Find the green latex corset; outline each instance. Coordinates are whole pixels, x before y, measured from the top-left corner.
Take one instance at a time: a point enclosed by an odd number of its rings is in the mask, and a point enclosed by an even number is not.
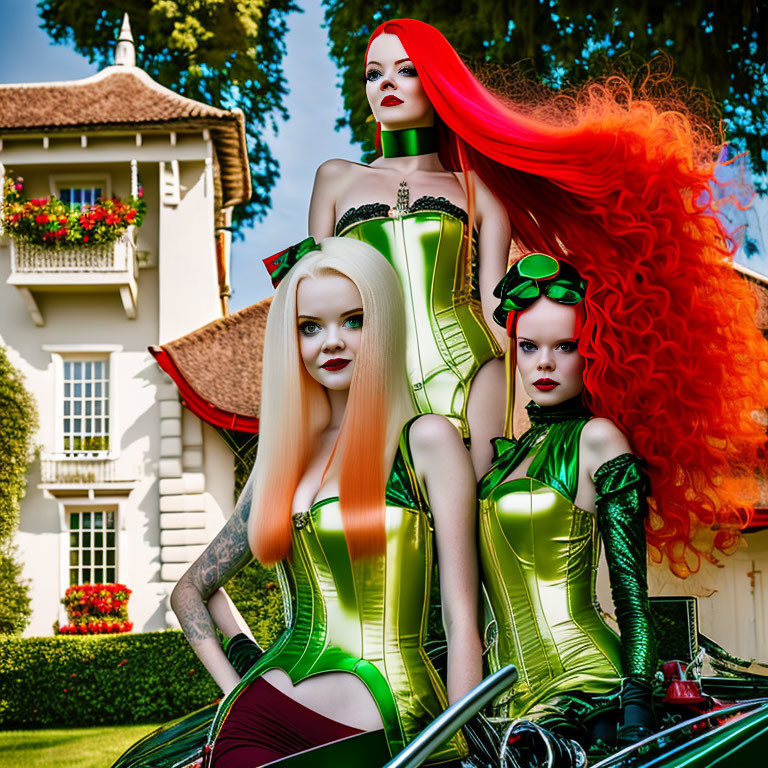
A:
[[[446,416],[459,427],[464,438],[470,437],[465,415],[471,381],[483,363],[503,353],[482,316],[477,278],[476,257],[476,238],[472,238],[472,259],[467,258],[469,243],[466,212],[443,198],[421,197],[410,206],[401,200],[396,208],[377,203],[351,209],[342,216],[336,226],[336,234],[361,240],[373,246],[385,256],[397,273],[405,294],[407,330],[407,371],[416,407],[420,413],[437,413]]]
[[[590,413],[570,404],[573,413],[547,424],[536,424],[536,407],[528,409],[534,426],[520,441],[500,441],[501,453],[481,483],[479,506],[479,534],[482,577],[497,624],[497,638],[489,653],[492,671],[512,662],[519,670],[519,683],[494,702],[494,715],[505,718],[519,718],[540,703],[558,694],[579,690],[597,694],[615,690],[621,681],[621,641],[602,619],[596,599],[595,583],[600,547],[595,515],[576,507],[573,502],[578,482],[578,441]],[[534,457],[525,478],[504,480],[514,467],[532,453]]]
[[[386,491],[386,551],[383,555],[350,561],[337,497],[315,503],[308,511],[294,516],[292,557],[279,567],[288,628],[248,672],[238,687],[224,700],[214,722],[212,734],[217,734],[230,708],[247,683],[274,667],[285,671],[295,685],[313,675],[329,672],[348,672],[355,675],[367,686],[380,712],[391,754],[398,752],[448,706],[445,688],[423,649],[433,563],[433,533],[431,515],[418,485],[407,444],[409,424],[405,426]],[[467,753],[461,736],[447,743],[429,759],[431,764],[455,759]]]

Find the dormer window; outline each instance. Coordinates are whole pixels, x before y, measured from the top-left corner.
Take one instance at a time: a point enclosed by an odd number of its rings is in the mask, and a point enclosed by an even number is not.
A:
[[[108,199],[112,197],[111,180],[108,175],[75,174],[61,175],[50,176],[50,184],[51,194],[59,199],[72,209],[80,209],[84,206],[92,205],[102,199]]]

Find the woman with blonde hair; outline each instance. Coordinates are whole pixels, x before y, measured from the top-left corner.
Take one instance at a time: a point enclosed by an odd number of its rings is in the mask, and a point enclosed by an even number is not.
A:
[[[285,273],[270,310],[265,337],[259,450],[254,469],[229,522],[175,587],[171,603],[191,644],[225,694],[211,729],[212,766],[249,768],[366,731],[383,730],[389,754],[395,754],[451,701],[458,699],[481,679],[481,658],[477,624],[477,570],[474,551],[474,474],[458,432],[441,415],[415,417],[404,372],[404,313],[400,287],[393,269],[373,247],[351,240],[328,238],[318,246],[309,240],[281,255]],[[209,598],[254,557],[278,567],[290,622],[284,633],[241,679],[217,641]],[[440,582],[448,646],[447,695],[423,648],[433,562],[433,536],[440,562]],[[465,754],[463,740],[457,736],[430,758],[432,763],[448,764]],[[368,753],[365,764],[383,764],[389,757]]]

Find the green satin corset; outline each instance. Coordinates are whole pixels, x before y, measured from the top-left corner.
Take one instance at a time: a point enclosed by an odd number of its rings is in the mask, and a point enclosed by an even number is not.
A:
[[[578,508],[573,502],[578,483],[578,444],[588,413],[576,411],[568,420],[536,426],[519,441],[501,441],[501,453],[481,485],[479,529],[481,566],[484,583],[497,624],[497,638],[489,656],[492,670],[513,662],[521,675],[517,685],[494,702],[494,715],[506,718],[518,718],[539,703],[558,694],[576,690],[592,693],[606,693],[618,687],[621,677],[621,644],[618,636],[603,622],[596,599],[595,583],[600,547],[595,515]],[[535,454],[526,477],[507,481],[503,480],[524,457]]]
[[[423,649],[433,565],[433,536],[431,515],[417,483],[408,448],[406,424],[386,490],[386,551],[383,555],[350,561],[337,497],[318,501],[306,512],[294,516],[292,557],[280,567],[288,628],[252,668],[219,710],[213,732],[217,733],[238,693],[250,681],[272,668],[283,669],[295,685],[313,675],[329,672],[352,672],[367,686],[380,712],[391,754],[399,751],[448,706],[445,688]],[[446,744],[429,759],[433,763],[455,759],[467,753],[461,737]]]
[[[466,213],[443,198],[421,197],[410,206],[401,203],[396,209],[377,203],[350,209],[339,219],[335,234],[361,240],[377,248],[395,268],[404,290],[407,320],[407,371],[417,409],[421,413],[439,413],[451,419],[461,430],[463,437],[470,437],[466,419],[466,407],[471,381],[483,363],[501,355],[501,350],[482,315],[477,278],[475,238],[472,238],[472,258],[467,258],[469,238]]]

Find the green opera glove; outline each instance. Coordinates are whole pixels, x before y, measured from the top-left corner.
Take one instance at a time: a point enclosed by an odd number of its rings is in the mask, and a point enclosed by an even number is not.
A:
[[[631,454],[622,454],[601,465],[595,473],[597,525],[605,548],[616,615],[621,637],[621,654],[622,672],[625,677],[649,684],[657,670],[656,641],[651,621],[647,589],[646,535],[644,523],[647,512],[648,479],[637,458]]]

